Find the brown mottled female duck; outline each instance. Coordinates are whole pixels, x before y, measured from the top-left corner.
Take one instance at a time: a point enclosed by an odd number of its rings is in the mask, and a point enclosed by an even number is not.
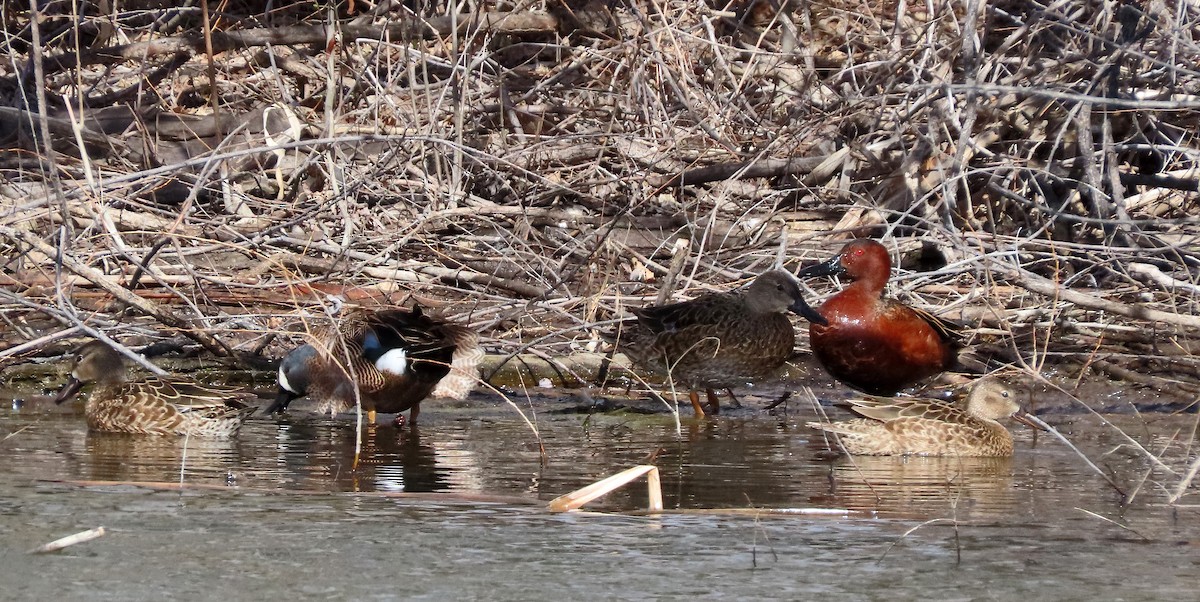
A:
[[[256,411],[236,398],[245,396],[234,390],[207,386],[185,379],[153,376],[127,381],[127,372],[122,355],[102,341],[91,341],[77,350],[70,378],[57,395],[56,402],[60,404],[72,398],[88,383],[96,383],[85,405],[85,416],[90,430],[122,433],[211,437],[229,437],[235,435],[247,417]]]
[[[1013,436],[998,420],[1010,417],[1034,428],[1039,428],[1018,405],[1010,388],[998,380],[986,378],[975,383],[963,405],[957,405],[936,400],[916,398],[881,398],[849,400],[849,409],[864,417],[841,422],[828,423],[808,422],[809,427],[838,434],[841,447],[850,455],[908,455],[931,456],[1006,457],[1013,454]]]
[[[844,383],[873,395],[888,395],[949,369],[955,364],[959,334],[954,325],[932,315],[882,296],[891,272],[891,259],[885,247],[874,240],[860,239],[849,243],[832,259],[800,271],[799,277],[845,274],[852,281],[847,287],[827,300],[813,312],[804,314],[810,321],[810,342],[814,354],[830,375]]]
[[[795,333],[787,312],[814,311],[804,303],[796,279],[781,269],[759,275],[749,287],[738,291],[708,294],[686,302],[644,308],[634,311],[638,321],[621,335],[620,343],[627,356],[640,367],[671,377],[675,383],[687,386],[696,416],[705,415],[696,390],[705,388],[713,414],[720,412],[714,388],[729,388],[775,373],[793,351]]]
[[[469,328],[425,315],[418,306],[409,311],[402,309],[357,312],[348,316],[317,343],[300,346],[285,357],[278,369],[279,394],[267,413],[282,413],[293,400],[306,395],[321,403],[322,410],[334,413],[355,407],[357,399],[373,424],[376,412],[397,413],[410,410],[409,422],[415,424],[420,410],[419,404],[438,387],[449,396],[465,397],[477,379],[478,364],[483,355],[476,333]],[[397,424],[403,424],[403,418],[397,416]]]

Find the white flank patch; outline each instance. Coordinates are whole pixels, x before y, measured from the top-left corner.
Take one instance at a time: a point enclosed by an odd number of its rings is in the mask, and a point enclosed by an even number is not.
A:
[[[380,357],[375,363],[376,368],[382,372],[398,375],[404,375],[407,370],[407,351],[401,348],[396,348],[388,351],[380,356]]]
[[[284,369],[281,365],[278,371],[278,384],[284,389],[292,393],[296,393],[288,381],[285,375]]]

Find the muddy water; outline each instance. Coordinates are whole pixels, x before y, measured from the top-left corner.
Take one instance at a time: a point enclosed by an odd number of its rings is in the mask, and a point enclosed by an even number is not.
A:
[[[679,436],[669,415],[556,413],[571,403],[541,399],[528,408],[544,447],[510,407],[481,395],[459,404],[426,404],[418,429],[377,426],[364,431],[360,464],[354,468],[355,424],[297,413],[284,419],[254,418],[235,441],[219,442],[87,433],[77,409],[35,403],[18,410],[0,409],[0,599],[251,599],[286,595],[333,599],[759,598],[808,599],[823,593],[851,599],[1193,599],[1200,560],[1200,522],[1194,486],[1175,508],[1165,505],[1194,458],[1195,415],[1105,415],[1161,460],[1151,461],[1115,429],[1084,413],[1046,415],[1133,497],[1130,504],[1060,443],[1018,429],[1017,456],[1006,460],[824,459],[822,436],[802,426],[816,411],[794,403],[778,416],[759,410],[766,400],[749,398],[746,409],[705,422],[685,421]],[[644,484],[617,492],[585,513],[549,514],[544,501],[629,466],[652,461],[660,467],[668,514],[654,516],[631,514],[645,503]],[[28,555],[27,549],[100,524],[108,535],[53,555]],[[2,401],[23,395],[0,390]],[[784,514],[801,508],[829,512]],[[165,489],[183,481],[183,492]]]

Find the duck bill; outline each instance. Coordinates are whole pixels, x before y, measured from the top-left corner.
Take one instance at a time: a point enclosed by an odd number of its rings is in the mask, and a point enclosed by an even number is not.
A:
[[[839,275],[845,273],[845,269],[841,263],[841,256],[838,255],[828,260],[801,270],[797,275],[799,278],[818,276],[828,276]]]
[[[1048,431],[1044,424],[1038,419],[1028,413],[1024,410],[1019,410],[1012,415],[1012,418],[1018,422],[1036,430]]]
[[[797,297],[795,301],[789,308],[789,310],[803,317],[811,323],[823,326],[827,326],[829,324],[828,320],[812,307],[801,297]]]
[[[71,376],[58,393],[54,400],[56,404],[61,404],[71,399],[79,393],[84,384],[83,382],[73,376]]]

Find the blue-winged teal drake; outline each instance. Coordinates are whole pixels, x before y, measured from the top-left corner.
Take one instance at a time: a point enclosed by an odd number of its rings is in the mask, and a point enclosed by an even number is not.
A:
[[[706,389],[711,411],[717,414],[719,406],[714,389],[727,389],[774,374],[792,353],[796,335],[787,312],[813,311],[803,301],[796,278],[781,270],[773,270],[758,276],[749,287],[738,291],[707,294],[689,301],[634,310],[637,319],[619,335],[620,346],[633,363],[643,368],[672,378],[676,384],[687,386],[696,416],[705,415],[696,390]]]
[[[90,430],[122,433],[214,437],[228,437],[236,434],[245,419],[256,410],[237,399],[246,396],[235,390],[202,385],[186,379],[150,376],[135,380],[127,380],[127,372],[123,356],[104,342],[94,341],[81,346],[75,353],[71,375],[56,397],[56,402],[61,404],[78,394],[85,384],[95,383],[85,405],[85,416]]]
[[[1016,402],[1011,388],[996,379],[986,378],[974,384],[965,402],[954,404],[938,400],[915,398],[878,398],[849,400],[849,409],[864,417],[841,422],[826,423],[808,422],[809,427],[837,434],[842,448],[851,455],[896,455],[1006,457],[1013,454],[1013,436],[998,420],[1010,417],[1033,428],[1039,428]]]
[[[466,327],[428,316],[417,306],[411,310],[393,309],[353,312],[312,344],[302,345],[288,354],[281,362],[278,373],[279,394],[267,413],[282,413],[293,400],[306,395],[319,402],[321,410],[334,413],[355,407],[357,398],[372,423],[375,412],[396,413],[410,410],[409,423],[416,423],[422,401],[438,388],[450,395],[464,398],[478,379],[478,365],[483,355],[477,333]]]
[[[930,314],[883,296],[884,288],[891,274],[891,259],[885,247],[875,240],[859,239],[849,243],[832,259],[801,271],[798,276],[844,275],[853,280],[847,287],[827,300],[817,310],[804,314],[810,321],[809,333],[812,351],[827,372],[839,381],[873,395],[889,395],[953,367],[956,362],[959,334],[957,326]]]

